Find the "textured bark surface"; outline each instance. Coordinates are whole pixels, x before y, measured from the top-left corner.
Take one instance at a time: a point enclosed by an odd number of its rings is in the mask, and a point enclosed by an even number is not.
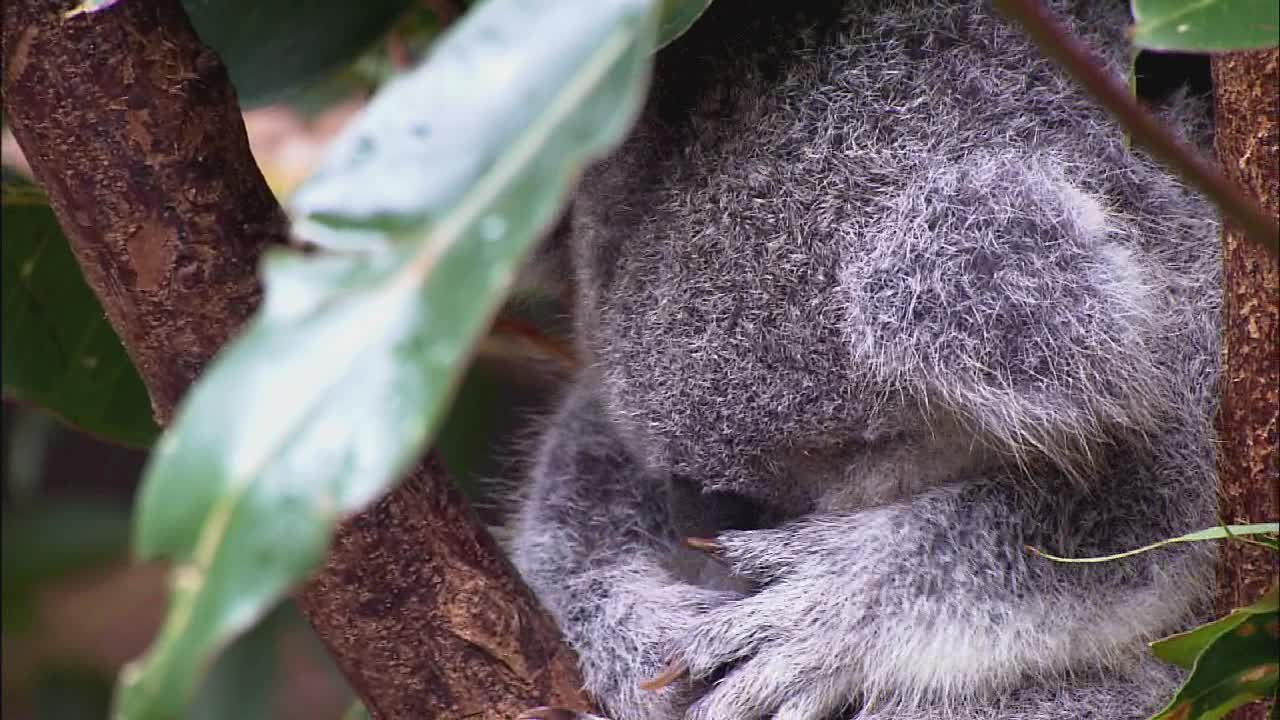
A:
[[[1280,516],[1280,261],[1229,224],[1224,231],[1224,364],[1219,429],[1220,513],[1228,523],[1269,521]],[[1274,215],[1280,215],[1280,50],[1215,56],[1212,67],[1215,92],[1216,152],[1225,171]],[[1218,565],[1216,610],[1221,614],[1253,601],[1278,580],[1276,555],[1242,543],[1223,543]],[[1238,720],[1262,720],[1266,710],[1261,702],[1232,714]]]
[[[489,534],[484,531],[437,465],[429,461],[412,474],[398,491],[346,523],[321,574],[304,588],[298,602],[375,718],[478,718],[510,720],[535,703],[589,709],[581,698],[575,657],[560,642],[551,618],[530,603],[510,601],[527,593]]]
[[[234,94],[217,55],[199,44],[178,2],[126,2],[99,13],[64,19],[59,12],[71,3],[6,0],[3,11],[5,117],[52,206],[87,279],[147,385],[158,421],[167,423],[179,398],[206,362],[251,314],[260,296],[255,266],[264,247],[286,241],[286,220],[253,161]]]
[[[213,354],[245,323],[261,297],[255,267],[264,248],[287,241],[287,221],[253,161],[233,91],[217,55],[200,45],[178,0],[123,1],[102,12],[65,19],[60,12],[72,4],[42,0],[5,0],[3,11],[5,116],[53,208],[86,277],[146,383],[158,420],[168,423],[181,396]],[[376,720],[508,718],[531,705],[551,703],[584,708],[574,657],[560,644],[557,631],[437,465],[427,461],[394,493],[341,526],[327,563],[299,593],[299,602]]]

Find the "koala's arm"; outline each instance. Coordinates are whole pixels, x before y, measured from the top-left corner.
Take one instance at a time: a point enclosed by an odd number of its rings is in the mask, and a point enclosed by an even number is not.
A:
[[[1077,185],[1072,167],[1011,153],[983,152],[913,178],[846,257],[841,282],[854,365],[931,414],[958,421],[958,433],[1007,457],[1005,466],[979,464],[896,502],[843,512],[831,508],[774,529],[722,533],[716,541],[729,568],[760,583],[751,596],[710,610],[679,642],[677,653],[696,679],[726,673],[689,711],[691,720],[718,720],[761,716],[818,720],[854,701],[885,717],[940,717],[1025,719],[1078,718],[1078,707],[1051,714],[1052,704],[1013,703],[1018,688],[1062,689],[1082,674],[1105,669],[1121,705],[1135,697],[1126,675],[1150,640],[1188,620],[1210,585],[1211,555],[1207,548],[1183,545],[1109,563],[1061,564],[1027,553],[1026,546],[1074,557],[1112,554],[1195,530],[1211,522],[1214,503],[1207,397],[1212,397],[1211,332],[1180,319],[1166,297],[1163,272],[1141,232]],[[1186,300],[1193,318],[1212,316],[1199,298]],[[1212,242],[1209,234],[1180,237],[1179,242]],[[1159,708],[1131,708],[1135,720]],[[855,472],[845,483],[869,483]],[[1105,680],[1091,698],[1107,693]]]
[[[704,720],[760,716],[819,719],[857,698],[874,708],[892,709],[885,717],[928,717],[946,707],[1000,707],[1001,695],[1023,686],[1062,687],[1070,677],[1105,668],[1119,678],[1151,639],[1189,617],[1210,579],[1211,557],[1205,548],[1185,545],[1105,564],[1059,564],[1027,553],[1026,544],[1067,556],[1093,556],[1125,550],[1191,530],[1187,507],[1203,505],[1207,499],[1173,474],[1185,469],[1153,461],[1146,453],[1111,452],[1101,484],[1088,489],[1056,472],[1002,472],[933,489],[904,502],[857,512],[815,514],[775,529],[725,532],[717,538],[718,554],[736,572],[760,583],[758,592],[710,611],[680,640],[678,655],[697,679],[729,667],[728,674],[694,705],[689,717]],[[1009,706],[992,717],[1067,718],[1038,709],[1025,715]],[[1154,708],[1137,708],[1134,715],[1145,717]]]
[[[665,665],[662,653],[668,642],[711,606],[727,600],[727,594],[695,587],[680,581],[667,567],[677,539],[669,521],[666,481],[641,471],[611,434],[589,387],[583,382],[567,398],[542,441],[532,472],[532,484],[521,506],[515,530],[513,561],[557,621],[570,645],[578,652],[587,690],[616,717],[628,720],[668,720],[679,717],[686,702],[676,687],[654,692],[641,690],[639,684],[657,675]]]

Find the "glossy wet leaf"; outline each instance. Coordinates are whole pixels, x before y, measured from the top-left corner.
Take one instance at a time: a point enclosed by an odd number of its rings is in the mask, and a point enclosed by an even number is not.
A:
[[[1280,43],[1280,4],[1273,0],[1132,0],[1132,10],[1135,21],[1133,36],[1135,45],[1146,49],[1192,51],[1224,51],[1273,47]]]
[[[1190,630],[1151,643],[1152,653],[1160,659],[1188,670],[1193,668],[1196,660],[1206,647],[1223,634],[1232,630],[1245,620],[1246,615],[1238,611]]]
[[[253,107],[275,101],[325,79],[329,74],[352,62],[388,31],[397,18],[408,8],[412,0],[200,0],[183,0],[183,4],[202,41],[217,51],[227,67],[242,107]]]
[[[1153,720],[1187,720],[1220,718],[1235,707],[1275,695],[1280,676],[1280,659],[1275,651],[1280,645],[1280,588],[1274,587],[1253,605],[1238,609],[1226,617],[1197,629],[1153,643],[1153,654],[1182,667],[1191,669],[1191,673],[1174,698]]]
[[[158,432],[145,388],[87,284],[43,194],[31,184],[7,172],[3,178],[2,221],[4,230],[3,251],[0,255],[0,314],[0,380],[4,396],[45,408],[78,428],[108,440],[136,446],[147,446]]]
[[[124,670],[114,709],[118,718],[172,718],[217,650],[248,628],[319,561],[337,518],[377,498],[417,458],[445,407],[473,345],[486,329],[531,242],[550,224],[583,165],[619,141],[638,108],[654,43],[657,0],[489,0],[456,24],[437,45],[427,66],[387,85],[336,143],[319,173],[294,195],[299,234],[318,243],[323,252],[303,256],[278,252],[268,257],[264,267],[265,302],[246,332],[222,354],[193,388],[151,459],[137,509],[133,546],[142,557],[170,556],[175,564],[169,612],[159,636],[145,656]]]

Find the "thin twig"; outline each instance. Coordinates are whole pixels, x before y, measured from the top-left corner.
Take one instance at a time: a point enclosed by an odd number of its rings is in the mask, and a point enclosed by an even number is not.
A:
[[[1140,106],[1120,81],[1106,72],[1100,59],[1065,27],[1039,0],[996,0],[997,6],[1020,23],[1041,49],[1056,60],[1099,102],[1112,113],[1133,138],[1174,169],[1214,201],[1227,217],[1239,225],[1250,239],[1264,246],[1273,253],[1280,253],[1280,224],[1266,214],[1212,163],[1178,140],[1149,112]]]

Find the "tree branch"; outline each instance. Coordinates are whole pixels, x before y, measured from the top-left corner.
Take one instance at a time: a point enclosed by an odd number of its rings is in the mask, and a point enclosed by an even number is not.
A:
[[[997,0],[997,5],[1019,22],[1045,53],[1054,58],[1102,105],[1117,119],[1133,138],[1174,169],[1219,205],[1224,214],[1238,225],[1250,239],[1261,244],[1274,254],[1280,253],[1280,223],[1261,209],[1219,170],[1215,165],[1181,142],[1135,100],[1125,85],[1107,73],[1101,60],[1067,30],[1039,0]]]
[[[1219,448],[1220,515],[1227,522],[1271,520],[1280,514],[1280,261],[1243,239],[1240,229],[1229,223],[1224,228],[1223,386],[1218,420]],[[1273,215],[1280,218],[1280,50],[1216,55],[1212,61],[1216,113],[1215,147],[1223,167],[1236,182],[1260,199]],[[1275,555],[1244,543],[1223,543],[1219,560],[1217,610],[1221,614],[1254,601],[1276,581]],[[1264,717],[1260,709],[1252,717]]]
[[[261,296],[255,269],[263,249],[287,241],[287,221],[252,159],[233,90],[217,55],[200,44],[178,0],[118,3],[100,12],[62,18],[69,1],[8,0],[3,7],[4,72],[3,95],[6,118],[53,208],[88,281],[146,383],[157,418],[164,424],[202,367],[251,315]],[[573,656],[559,642],[556,630],[438,466],[428,460],[396,491],[341,526],[326,565],[298,593],[300,605],[375,719],[508,718],[530,706],[550,703],[586,709]]]

